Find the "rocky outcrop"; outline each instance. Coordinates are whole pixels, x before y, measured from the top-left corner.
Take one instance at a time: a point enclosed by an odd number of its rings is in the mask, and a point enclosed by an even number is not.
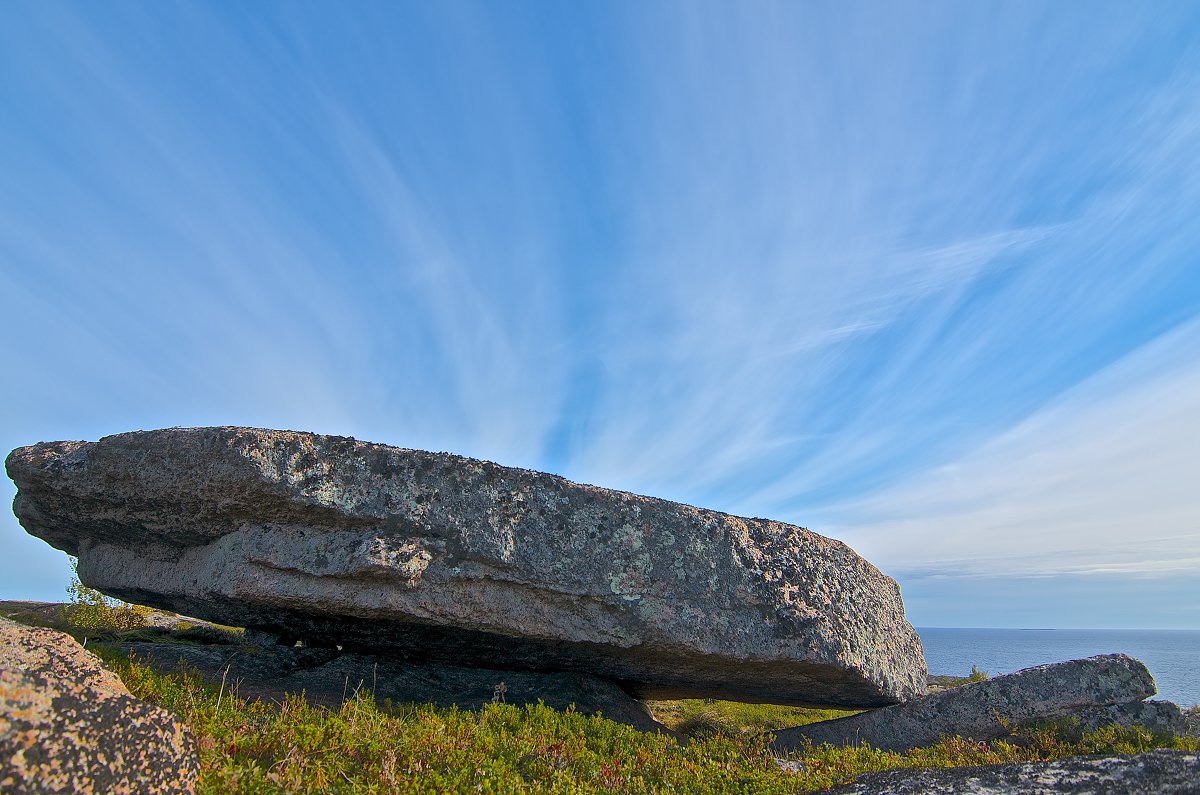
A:
[[[59,793],[193,793],[199,769],[194,740],[169,712],[132,697],[117,676],[66,634],[47,629],[28,628],[0,618],[0,791],[7,795]]]
[[[1131,756],[1079,757],[1047,762],[941,769],[899,770],[861,776],[850,785],[829,791],[831,795],[927,795],[934,792],[943,795],[1061,795],[1067,793],[1078,795],[1195,795],[1200,792],[1200,754],[1168,750],[1158,750]]]
[[[864,743],[886,751],[901,751],[934,744],[943,736],[952,735],[983,741],[1004,737],[1021,724],[1079,713],[1091,720],[1141,714],[1133,705],[1109,710],[1110,705],[1129,705],[1157,692],[1152,676],[1143,664],[1127,655],[1115,654],[1040,666],[935,693],[901,704],[838,719],[777,731],[774,749],[784,751],[800,748],[809,740],[814,744],[853,745]]]
[[[839,542],[781,522],[741,518],[679,504],[570,482],[555,476],[451,455],[401,449],[336,437],[241,428],[201,428],[128,433],[89,442],[50,442],[14,450],[5,463],[19,490],[13,509],[27,531],[78,557],[82,582],[126,600],[354,652],[394,655],[407,662],[542,672],[575,671],[615,680],[639,698],[714,697],[785,704],[871,707],[902,701],[924,692],[925,668],[919,639],[905,618],[898,585]]]
[[[643,731],[671,732],[655,720],[646,705],[630,697],[612,682],[578,672],[541,673],[505,671],[444,665],[409,665],[391,659],[341,653],[336,650],[277,646],[233,646],[156,643],[124,643],[119,648],[162,672],[175,672],[182,666],[214,683],[223,682],[239,697],[281,701],[289,694],[303,694],[310,703],[335,707],[361,690],[373,692],[377,700],[398,703],[431,703],[439,707],[479,708],[495,699],[498,686],[504,703],[517,705],[542,703],[558,710],[573,708],[582,714],[599,714]]]

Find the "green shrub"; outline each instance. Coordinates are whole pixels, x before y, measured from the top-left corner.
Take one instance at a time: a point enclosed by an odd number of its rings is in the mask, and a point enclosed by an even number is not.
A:
[[[971,683],[985,681],[990,678],[990,674],[977,668],[973,664],[970,674],[966,679],[966,682]]]
[[[86,633],[100,633],[123,632],[145,627],[149,616],[154,612],[151,608],[131,604],[106,596],[98,590],[85,586],[75,574],[66,589],[71,602],[62,608],[61,619],[67,628]],[[72,560],[73,570],[77,564]]]

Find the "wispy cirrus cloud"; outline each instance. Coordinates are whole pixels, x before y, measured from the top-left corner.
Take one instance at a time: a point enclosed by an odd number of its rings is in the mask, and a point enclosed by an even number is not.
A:
[[[301,5],[286,8],[21,6],[0,35],[0,100],[12,110],[0,134],[0,242],[0,308],[12,328],[33,329],[0,353],[0,368],[23,377],[0,401],[8,447],[42,438],[89,437],[145,426],[229,423],[294,427],[464,453],[750,515],[769,515],[845,536],[906,577],[1141,577],[1176,570],[1195,557],[1185,484],[1159,467],[1186,468],[1196,418],[1185,399],[1197,353],[1187,339],[1200,311],[1196,209],[1200,204],[1200,57],[1179,32],[1200,25],[1192,10],[991,5],[933,4],[923,12],[876,6],[620,6],[580,3],[567,8],[362,5],[351,15]],[[1157,528],[1139,544],[1099,510]]]
[[[1112,365],[972,453],[860,500],[833,507],[828,515],[833,527],[879,563],[921,577],[954,577],[1127,575],[1148,577],[1195,572],[1200,564],[1200,494],[1195,485],[1200,467],[1200,321],[1191,321]]]

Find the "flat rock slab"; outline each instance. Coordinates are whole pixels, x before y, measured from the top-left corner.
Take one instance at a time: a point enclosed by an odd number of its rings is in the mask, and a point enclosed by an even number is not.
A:
[[[810,740],[812,744],[853,745],[864,743],[883,750],[899,752],[936,743],[942,736],[955,735],[983,742],[1007,736],[1013,727],[1029,722],[1071,715],[1078,710],[1139,701],[1157,692],[1153,678],[1142,663],[1126,655],[1112,654],[1040,666],[931,694],[903,704],[864,712],[853,716],[777,731],[774,747],[777,751],[797,750]]]
[[[66,634],[47,629],[26,627],[0,618],[0,792],[10,795],[57,793],[141,793],[193,793],[200,768],[193,737],[171,713],[131,696],[117,676]]]
[[[617,685],[587,674],[568,672],[546,674],[436,665],[414,666],[391,660],[321,649],[157,643],[123,643],[118,648],[162,672],[178,671],[181,664],[214,684],[223,680],[230,691],[241,697],[280,701],[292,694],[303,694],[310,703],[335,708],[361,689],[373,692],[377,700],[477,709],[492,701],[498,684],[504,687],[504,702],[517,705],[541,703],[561,711],[573,706],[581,714],[598,714],[641,730],[673,733],[655,720],[647,706],[625,694]]]
[[[337,437],[242,428],[199,428],[119,434],[94,442],[53,442],[14,450],[5,465],[19,489],[13,508],[26,530],[77,557],[83,583],[129,601],[368,654],[386,650],[408,661],[542,672],[577,671],[617,681],[641,698],[711,697],[782,704],[867,707],[899,702],[923,693],[927,674],[919,639],[905,618],[898,586],[842,543],[778,521],[744,518],[568,481],[556,476],[445,454],[402,449]]]
[[[1050,762],[940,769],[900,770],[861,776],[850,785],[829,791],[830,795],[976,795],[1194,795],[1200,791],[1200,754],[1168,750],[1158,750],[1131,756],[1077,757]]]

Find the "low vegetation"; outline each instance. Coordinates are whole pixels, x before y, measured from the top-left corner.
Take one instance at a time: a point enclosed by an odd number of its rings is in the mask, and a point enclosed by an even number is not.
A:
[[[150,608],[130,604],[105,596],[100,592],[84,585],[77,579],[73,579],[67,590],[71,602],[61,608],[63,622],[81,631],[94,633],[127,631],[147,626],[148,617],[155,612]]]
[[[476,711],[377,702],[362,692],[335,711],[310,705],[299,695],[277,704],[238,698],[235,682],[211,684],[184,670],[163,675],[106,645],[105,640],[160,639],[206,643],[236,641],[236,630],[175,621],[172,628],[144,627],[122,631],[118,621],[103,622],[104,630],[61,623],[75,614],[68,610],[47,622],[46,613],[9,616],[32,623],[54,623],[93,640],[88,646],[113,667],[133,694],[174,711],[197,737],[201,762],[200,793],[573,793],[596,792],[798,793],[817,791],[846,783],[862,773],[912,767],[945,767],[1052,759],[1081,754],[1132,753],[1163,747],[1196,750],[1196,738],[1155,736],[1144,730],[1111,727],[1079,736],[1068,721],[1050,722],[989,744],[947,737],[935,746],[899,754],[866,747],[809,747],[780,761],[769,751],[763,731],[852,714],[847,712],[703,700],[650,703],[658,720],[691,739],[683,744],[665,735],[644,734],[603,718],[533,706],[490,704]],[[944,677],[943,687],[963,684],[975,677]]]
[[[990,678],[990,674],[979,669],[973,665],[970,674],[964,677],[944,675],[928,675],[928,692],[934,692],[973,683],[985,681]]]
[[[670,728],[690,738],[705,738],[717,736],[733,736],[754,734],[852,715],[858,712],[833,709],[819,709],[722,701],[711,699],[691,699],[672,701],[652,701],[647,703],[656,719]]]
[[[146,626],[149,618],[154,612],[152,608],[130,604],[108,596],[84,584],[74,575],[66,589],[70,602],[61,608],[61,619],[67,625],[83,632],[117,632],[131,630]],[[71,558],[72,570],[76,568],[78,562]]]
[[[81,583],[75,576],[66,588],[70,601],[66,605],[37,602],[5,602],[3,616],[29,626],[39,626],[66,632],[82,643],[97,642],[153,642],[165,640],[175,643],[217,644],[242,642],[244,630],[202,621],[194,621],[148,607],[129,603],[110,597]]]
[[[538,706],[489,705],[478,711],[377,703],[363,692],[335,711],[311,706],[296,696],[279,705],[240,699],[227,688],[206,683],[185,671],[164,675],[100,646],[99,653],[113,666],[134,694],[175,711],[197,736],[201,755],[203,793],[267,793],[604,792],[793,793],[814,791],[845,783],[860,773],[910,767],[939,767],[1044,760],[1085,753],[1132,753],[1159,747],[1196,749],[1195,739],[1155,736],[1141,729],[1109,728],[1072,740],[1069,725],[1048,724],[991,744],[948,738],[933,747],[899,754],[863,747],[844,748],[816,747],[790,756],[788,770],[774,759],[762,736],[750,730],[754,725],[788,716],[811,719],[818,712],[706,702],[677,709],[676,727],[698,714],[718,715],[686,745],[666,736],[645,734],[608,720]]]

